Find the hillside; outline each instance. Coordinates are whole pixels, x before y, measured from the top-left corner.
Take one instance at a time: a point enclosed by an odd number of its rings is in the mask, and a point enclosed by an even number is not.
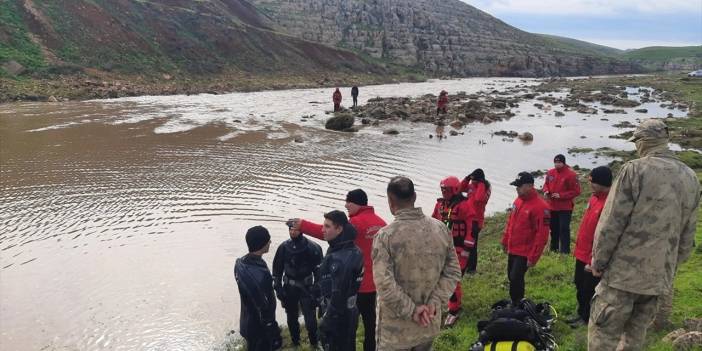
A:
[[[596,49],[584,53],[573,45],[565,45],[552,39],[522,31],[507,24],[478,9],[458,0],[302,0],[298,1],[252,0],[253,4],[270,20],[270,26],[277,31],[326,44],[353,49],[375,57],[418,67],[430,75],[477,76],[564,76],[637,72],[638,67],[620,59],[603,55]]]
[[[702,68],[702,46],[670,47],[655,46],[632,50],[623,51],[622,57],[626,59],[640,64],[648,69],[657,70],[693,70]]]
[[[259,73],[292,69],[298,72],[313,72],[319,70],[379,70],[377,66],[348,51],[340,50],[276,33],[267,29],[255,9],[247,2],[238,0],[188,1],[159,1],[93,0],[57,1],[10,0],[0,3],[0,39],[0,61],[14,60],[28,68],[33,69],[59,64],[69,64],[109,71],[137,73],[181,72],[187,74],[210,74],[230,70]]]
[[[590,55],[599,55],[613,57],[620,57],[624,51],[619,49],[575,39],[553,35],[543,34],[538,34],[554,46],[562,48],[564,50],[575,52],[581,52]]]

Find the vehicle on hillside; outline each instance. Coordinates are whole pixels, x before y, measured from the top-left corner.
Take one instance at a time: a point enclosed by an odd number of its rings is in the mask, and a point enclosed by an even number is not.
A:
[[[688,77],[702,77],[702,70],[698,70],[688,73]]]

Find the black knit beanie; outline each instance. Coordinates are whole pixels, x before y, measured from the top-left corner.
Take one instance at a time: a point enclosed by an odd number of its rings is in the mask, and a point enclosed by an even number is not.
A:
[[[556,162],[560,162],[566,164],[566,158],[563,154],[559,154],[554,157],[554,163]]]
[[[270,235],[268,231],[265,227],[261,226],[256,226],[249,229],[248,230],[245,237],[249,252],[253,252],[261,250],[270,240]]]
[[[367,194],[361,189],[354,189],[356,190],[349,191],[346,196],[346,202],[350,202],[361,206],[367,206],[368,202]]]
[[[600,166],[593,169],[590,174],[593,183],[603,186],[607,187],[611,187],[613,178],[612,172],[609,167],[604,166]]]

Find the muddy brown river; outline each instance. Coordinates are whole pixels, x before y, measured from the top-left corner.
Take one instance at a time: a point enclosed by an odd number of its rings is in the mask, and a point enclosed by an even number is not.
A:
[[[400,130],[397,136],[382,135],[382,128],[367,128],[353,134],[325,131],[325,110],[330,109],[331,88],[216,95],[145,97],[98,101],[55,103],[24,103],[0,105],[0,350],[208,350],[220,347],[228,331],[237,329],[239,305],[233,274],[234,260],[247,252],[243,236],[248,227],[262,223],[273,235],[273,249],[287,237],[286,218],[301,217],[319,220],[324,211],[342,208],[346,191],[362,187],[381,216],[391,221],[384,194],[387,180],[394,175],[407,175],[415,181],[419,204],[429,213],[439,192],[438,181],[448,175],[464,176],[478,166],[484,169],[494,188],[488,212],[504,210],[516,195],[508,184],[519,171],[550,168],[553,156],[575,146],[632,149],[633,145],[607,136],[622,132],[612,124],[672,112],[679,118],[686,113],[661,109],[656,102],[643,105],[650,113],[613,114],[589,116],[569,111],[561,118],[532,106],[534,101],[523,101],[511,120],[487,124],[471,124],[461,131],[466,134],[440,140],[429,138],[435,127],[424,123],[394,122],[382,125]],[[442,90],[471,92],[497,90],[538,81],[511,79],[464,79],[361,87],[360,104],[375,96],[417,96]],[[490,135],[496,130],[530,131],[536,139],[527,144]],[[569,157],[568,163],[588,167],[605,164],[610,160],[582,154]],[[343,89],[347,105],[349,88]],[[302,122],[301,115],[315,116]]]

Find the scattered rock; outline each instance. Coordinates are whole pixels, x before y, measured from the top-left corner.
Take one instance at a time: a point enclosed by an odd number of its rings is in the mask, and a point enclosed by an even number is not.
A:
[[[623,121],[619,123],[613,125],[613,127],[618,128],[635,128],[635,125],[627,121]]]
[[[621,109],[602,109],[605,114],[627,114],[627,112],[625,110]]]
[[[387,129],[383,131],[383,134],[390,135],[398,135],[399,133],[400,132],[396,129]]]
[[[636,109],[635,112],[640,113],[648,113],[648,110],[646,109]]]
[[[555,116],[557,117],[561,117],[565,116],[565,113],[561,111],[555,111]]]
[[[456,130],[452,130],[448,133],[452,136],[456,136],[460,134],[456,131]]]
[[[684,320],[683,324],[685,328],[689,331],[695,331],[702,332],[702,318],[690,318],[692,319],[688,319]]]
[[[686,351],[690,350],[699,349],[702,345],[702,332],[693,331],[684,334],[678,337],[673,341],[673,345],[676,350]]]
[[[325,128],[331,130],[342,131],[349,128],[353,126],[355,119],[353,115],[347,114],[339,114],[335,116],[328,119],[325,124]]]
[[[172,78],[172,76],[168,74],[163,74],[162,77],[164,80],[171,80]]]
[[[12,60],[2,64],[1,68],[11,75],[15,75],[14,76],[22,74],[25,70],[25,67],[19,63],[13,60]]]
[[[46,100],[49,102],[57,102],[59,101],[56,97],[52,96],[51,96]]]
[[[556,128],[562,128],[562,125],[555,125]]]
[[[303,138],[301,136],[297,136],[294,138],[294,142],[297,143],[301,143],[303,142]]]
[[[367,125],[371,124],[371,120],[367,118],[363,118],[361,121],[361,122],[363,125]]]
[[[586,114],[597,114],[598,112],[598,110],[594,108],[585,106],[582,106],[577,108],[577,112],[579,113]]]
[[[519,136],[519,135],[520,134],[515,131],[507,131],[502,130],[492,133],[497,136],[506,136],[510,138],[515,138]]]
[[[462,122],[458,120],[455,120],[451,122],[448,124],[455,129],[459,129],[463,128],[464,125],[463,122]]]
[[[523,141],[533,141],[534,139],[534,137],[532,133],[528,132],[524,132],[518,136],[519,139]]]
[[[675,116],[671,113],[668,113],[667,116],[668,118],[672,118]]]
[[[581,139],[585,139],[588,137],[586,136],[580,136]]]

